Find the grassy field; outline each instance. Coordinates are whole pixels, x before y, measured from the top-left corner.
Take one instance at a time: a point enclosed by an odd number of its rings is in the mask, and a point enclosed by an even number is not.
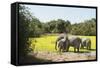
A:
[[[40,51],[55,52],[57,52],[55,49],[55,42],[57,38],[57,35],[47,35],[37,38],[29,38],[29,39],[31,42],[32,43],[30,47],[35,51],[37,52]],[[92,45],[91,43],[91,49],[95,51],[96,47],[96,36],[79,36],[77,37],[84,38],[90,38],[91,40]],[[90,50],[84,49],[80,49],[80,51],[84,51],[85,52]],[[72,47],[70,47],[69,51],[74,51],[74,48]],[[69,37],[72,37],[70,34]]]

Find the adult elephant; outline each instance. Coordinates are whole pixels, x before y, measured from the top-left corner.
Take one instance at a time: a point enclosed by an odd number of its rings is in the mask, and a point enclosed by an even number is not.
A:
[[[76,52],[76,48],[78,53],[80,48],[81,43],[81,39],[78,37],[73,37],[69,39],[69,45],[67,49],[68,51],[70,47],[70,46],[74,47],[74,52]]]
[[[58,51],[63,52],[67,52],[67,49],[69,45],[69,41],[67,36],[63,38],[64,39],[59,40],[57,45]]]
[[[55,45],[55,49],[57,50],[57,45],[59,44],[56,43],[60,42],[62,43],[58,43],[61,44],[63,43],[61,42],[65,42],[61,39],[65,39],[63,38],[67,37],[67,33],[62,33],[57,37]],[[60,41],[60,40],[61,40],[62,41]]]
[[[86,47],[89,51],[91,48],[91,40],[88,38],[82,38],[81,48],[85,48]]]

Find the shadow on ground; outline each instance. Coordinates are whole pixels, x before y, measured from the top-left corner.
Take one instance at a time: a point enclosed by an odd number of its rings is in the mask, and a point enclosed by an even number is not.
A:
[[[90,51],[96,51],[96,49],[90,49]]]
[[[53,61],[49,60],[38,58],[34,56],[28,55],[30,56],[24,57],[20,57],[19,60],[19,64],[23,65],[27,64],[25,65],[30,64],[37,64],[42,63],[51,62]]]
[[[67,51],[71,53],[90,53],[90,51],[81,51],[77,52],[71,51]],[[63,52],[63,53],[67,53],[68,52]]]

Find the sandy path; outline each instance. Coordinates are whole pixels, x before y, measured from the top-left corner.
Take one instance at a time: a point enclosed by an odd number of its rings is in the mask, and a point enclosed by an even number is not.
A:
[[[95,52],[85,53],[79,53],[67,52],[61,53],[53,52],[55,53],[49,52],[39,52],[34,54],[34,53],[29,54],[32,55],[36,57],[41,59],[50,60],[54,62],[65,61],[71,61],[84,60],[92,60],[96,59],[96,52],[94,51]]]

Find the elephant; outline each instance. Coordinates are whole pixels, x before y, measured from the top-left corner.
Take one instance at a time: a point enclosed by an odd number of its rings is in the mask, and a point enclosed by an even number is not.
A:
[[[85,46],[89,51],[91,48],[91,40],[88,38],[82,38],[81,46],[82,50]]]
[[[73,37],[69,39],[69,45],[67,49],[67,52],[69,50],[70,46],[74,47],[74,52],[76,52],[76,48],[78,53],[80,48],[81,43],[81,39],[78,37]]]
[[[64,38],[59,40],[57,45],[55,46],[58,47],[59,51],[62,52],[66,52],[68,50],[66,50],[68,47],[69,42],[68,37],[64,37]],[[56,50],[57,50],[57,49],[56,48]]]
[[[66,33],[63,33],[59,35],[56,41],[55,48],[57,51],[57,44],[59,41],[61,42],[61,43],[58,44],[61,44],[62,43],[60,40],[63,39],[65,39],[63,38],[67,36]]]

